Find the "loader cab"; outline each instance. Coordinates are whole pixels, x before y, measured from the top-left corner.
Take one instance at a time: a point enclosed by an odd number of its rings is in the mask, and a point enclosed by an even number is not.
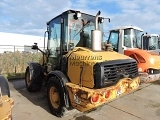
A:
[[[109,38],[107,42],[110,44],[112,44],[113,50],[117,52],[119,52],[123,54],[124,54],[124,51],[130,49],[136,49],[141,48],[141,37],[143,29],[142,31],[140,28],[131,26],[124,26],[126,27],[122,27],[117,29],[110,30]]]
[[[142,40],[142,49],[157,53],[158,54],[160,54],[159,41],[159,35],[157,34],[149,34],[145,33],[147,34],[143,35]]]
[[[54,69],[57,69],[57,67],[60,67],[61,63],[62,56],[69,52],[71,49],[72,51],[74,47],[82,47],[91,48],[91,31],[95,29],[95,16],[90,15],[88,14],[82,13],[79,11],[69,10],[52,19],[51,21],[47,22],[48,40],[47,49],[49,54],[47,58],[48,58],[47,62],[48,66],[48,71],[50,71]],[[99,30],[103,31],[102,27],[103,25],[102,19],[97,20],[99,21],[98,24]]]

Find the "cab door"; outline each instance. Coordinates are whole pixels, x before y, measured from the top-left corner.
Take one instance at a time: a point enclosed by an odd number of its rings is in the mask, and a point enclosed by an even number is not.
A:
[[[49,28],[48,39],[48,43],[47,48],[49,52],[48,56],[47,67],[47,72],[49,72],[55,69],[59,69],[58,68],[60,65],[58,58],[60,54],[60,48],[61,32],[61,16],[60,16],[58,17],[57,17],[51,21],[49,22],[48,27],[49,27],[48,30]]]

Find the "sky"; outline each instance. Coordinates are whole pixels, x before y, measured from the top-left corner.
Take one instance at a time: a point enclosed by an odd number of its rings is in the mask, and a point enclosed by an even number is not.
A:
[[[144,1],[138,0],[0,0],[0,32],[5,32],[23,34],[30,35],[43,36],[45,31],[46,31],[46,22],[65,11],[71,9],[80,11],[84,13],[93,14],[91,15],[96,15],[99,10],[101,11],[101,16],[103,17],[110,18],[111,22],[110,23],[106,21],[105,28],[106,31],[110,31],[109,30],[120,26],[133,25],[139,27],[144,30],[144,32],[159,34],[160,34],[160,28],[159,30],[160,24],[160,0],[142,0]]]

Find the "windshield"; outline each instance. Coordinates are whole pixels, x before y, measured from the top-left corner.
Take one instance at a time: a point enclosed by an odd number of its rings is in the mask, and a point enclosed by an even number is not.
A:
[[[141,48],[141,38],[142,32],[138,30],[131,28],[127,29],[125,29],[124,32],[124,46],[128,47],[129,48]]]
[[[82,14],[81,17],[76,20],[73,18],[73,14],[70,14],[69,17],[69,28],[68,26],[69,33],[67,41],[70,45],[70,42],[73,46],[74,47],[84,47],[91,48],[91,31],[95,29],[95,16],[93,16],[86,14]],[[101,23],[98,24],[100,30],[104,31],[103,30],[103,27],[102,29],[103,24]]]

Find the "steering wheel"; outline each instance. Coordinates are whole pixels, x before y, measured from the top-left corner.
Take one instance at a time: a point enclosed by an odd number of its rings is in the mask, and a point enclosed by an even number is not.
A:
[[[155,50],[156,49],[154,45],[150,45],[152,46],[149,46],[149,50]]]

